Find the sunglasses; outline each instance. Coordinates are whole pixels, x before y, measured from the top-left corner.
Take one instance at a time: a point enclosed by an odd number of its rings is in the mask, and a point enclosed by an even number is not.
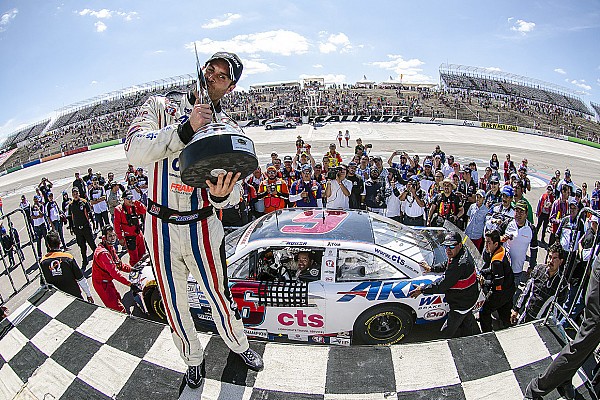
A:
[[[445,248],[452,250],[453,250],[459,245],[457,244],[455,245],[445,246]]]

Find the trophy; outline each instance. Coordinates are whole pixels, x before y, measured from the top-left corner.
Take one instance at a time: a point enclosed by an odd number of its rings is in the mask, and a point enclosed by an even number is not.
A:
[[[209,96],[205,77],[196,51],[197,80],[196,85],[199,98],[201,103],[208,102],[212,109],[212,122],[200,128],[194,135],[192,139],[181,152],[179,158],[179,164],[182,181],[189,186],[202,188],[206,187],[206,180],[216,183],[218,175],[226,172],[241,173],[242,178],[251,174],[258,166],[258,161],[255,151],[253,141],[247,136],[236,122],[229,118],[221,118]]]

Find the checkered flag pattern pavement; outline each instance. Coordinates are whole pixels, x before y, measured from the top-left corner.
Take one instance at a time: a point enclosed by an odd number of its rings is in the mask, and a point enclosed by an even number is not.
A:
[[[39,291],[0,324],[0,399],[48,398],[61,399],[194,399],[244,400],[323,399],[331,400],[352,399],[451,399],[455,400],[496,399],[521,399],[527,383],[547,366],[563,345],[549,328],[536,324],[528,324],[502,331],[467,338],[383,347],[343,347],[256,342],[251,345],[264,357],[265,369],[258,373],[247,369],[239,357],[230,352],[218,336],[200,333],[201,341],[205,348],[206,378],[202,387],[193,391],[182,384],[186,368],[173,344],[168,326],[131,317],[76,299],[56,290],[45,289]],[[573,381],[583,398],[591,398],[584,389],[581,377],[577,375]],[[546,399],[558,399],[559,395],[554,391]]]

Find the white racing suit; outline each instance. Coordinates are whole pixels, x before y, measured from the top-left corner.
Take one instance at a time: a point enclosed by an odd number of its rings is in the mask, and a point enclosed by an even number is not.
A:
[[[158,96],[150,97],[142,107],[129,129],[124,149],[131,164],[149,166],[148,213],[145,223],[145,236],[174,341],[185,363],[190,366],[201,365],[203,358],[203,348],[198,338],[190,312],[187,291],[187,279],[190,272],[196,280],[210,305],[214,322],[221,337],[233,352],[240,353],[248,349],[249,345],[243,329],[243,324],[228,287],[224,247],[224,230],[213,209],[238,204],[242,188],[238,183],[228,198],[212,198],[207,189],[194,188],[184,184],[180,178],[179,155],[185,144],[181,137],[188,143],[193,133],[188,119],[193,107],[187,94],[177,98]]]

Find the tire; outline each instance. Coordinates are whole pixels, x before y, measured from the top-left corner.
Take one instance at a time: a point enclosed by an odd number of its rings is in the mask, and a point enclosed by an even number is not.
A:
[[[271,125],[267,125],[266,124],[265,129],[268,130],[272,129]]]
[[[292,124],[286,124],[286,126],[285,124],[286,128],[292,128]]]
[[[361,314],[355,321],[353,332],[353,344],[378,345],[389,345],[400,342],[409,334],[412,329],[414,322],[412,314],[397,305],[391,304],[383,304],[383,305],[372,307]]]

